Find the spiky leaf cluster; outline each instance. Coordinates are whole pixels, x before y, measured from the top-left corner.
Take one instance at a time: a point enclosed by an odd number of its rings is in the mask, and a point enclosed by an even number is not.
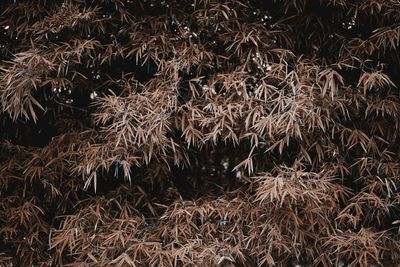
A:
[[[399,261],[400,150],[399,141],[400,112],[399,87],[400,2],[395,0],[273,0],[193,0],[189,1],[119,0],[4,0],[0,7],[0,266],[275,266],[358,266],[387,265]]]

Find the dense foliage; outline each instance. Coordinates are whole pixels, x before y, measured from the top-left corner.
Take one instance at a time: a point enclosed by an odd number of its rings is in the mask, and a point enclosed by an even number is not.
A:
[[[304,266],[360,266],[385,265],[400,261],[399,219],[400,192],[400,98],[400,2],[396,0],[165,0],[1,0],[0,8],[0,266],[293,266],[297,264]]]

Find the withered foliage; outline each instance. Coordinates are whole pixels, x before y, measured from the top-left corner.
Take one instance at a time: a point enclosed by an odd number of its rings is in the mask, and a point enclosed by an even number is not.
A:
[[[0,7],[0,266],[361,266],[386,266],[400,262],[399,226],[400,222],[400,98],[400,2],[396,0],[190,0],[2,0]]]

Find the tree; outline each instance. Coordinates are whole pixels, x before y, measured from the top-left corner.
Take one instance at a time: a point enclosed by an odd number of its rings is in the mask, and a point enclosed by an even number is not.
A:
[[[333,265],[366,266],[399,261],[400,242],[398,237],[400,168],[399,151],[400,103],[398,89],[399,83],[400,2],[393,0],[273,0],[195,0],[189,1],[115,0],[10,0],[1,2],[0,32],[0,145],[0,266],[244,266]]]

